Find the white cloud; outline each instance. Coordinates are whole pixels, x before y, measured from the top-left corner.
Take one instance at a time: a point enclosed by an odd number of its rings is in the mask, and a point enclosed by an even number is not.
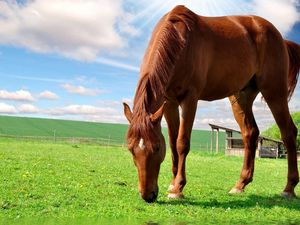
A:
[[[25,90],[22,90],[22,89],[15,92],[10,92],[6,90],[0,90],[0,99],[6,100],[23,101],[35,101],[35,100],[31,93]]]
[[[298,83],[299,88],[295,90],[295,91],[289,103],[289,107],[291,112],[295,112],[300,111],[300,86]],[[300,83],[299,80],[298,82]]]
[[[213,124],[226,127],[233,129],[239,130],[238,126],[236,122],[233,118],[224,118],[226,117],[221,118],[211,117],[213,118],[196,119],[195,121],[196,125],[200,126],[207,126],[208,128],[208,124]]]
[[[7,103],[0,103],[0,113],[9,114],[16,114],[17,112],[17,110],[14,106],[6,104]]]
[[[122,104],[122,102],[114,100],[98,100],[97,102],[97,106],[98,105],[102,107],[104,107],[115,108],[124,106]]]
[[[254,0],[253,4],[254,10],[256,14],[261,16],[270,21],[285,35],[291,30],[294,24],[298,21],[299,21],[299,13],[297,10],[297,4],[299,4],[299,1],[291,0]]]
[[[122,4],[122,0],[88,0],[84,1],[80,0],[29,0],[19,4],[16,0],[0,1],[0,43],[3,44],[24,47],[36,52],[43,53],[55,53],[70,58],[87,61],[95,60],[100,53],[106,52],[114,52],[126,46],[127,42],[123,36],[137,35],[137,31],[128,22],[130,15],[124,11]]]
[[[194,124],[194,128],[199,129],[209,129],[208,123],[210,123],[230,128],[234,129],[239,130],[239,126],[238,125],[234,118],[230,103],[228,99],[224,99],[220,100],[211,102],[199,101],[197,113]],[[263,131],[273,124],[275,123],[275,121],[266,102],[261,100],[261,94],[259,94],[256,99],[253,105],[253,113],[260,131]]]
[[[42,92],[37,96],[42,99],[55,100],[59,99],[59,96],[56,94],[50,91],[46,91],[48,90]]]
[[[47,111],[48,114],[53,115],[99,115],[99,113],[101,117],[101,114],[115,114],[117,111],[115,109],[111,108],[105,108],[97,107],[90,105],[69,105],[69,106],[53,109]]]
[[[106,91],[98,89],[92,89],[81,86],[77,86],[69,84],[64,84],[63,83],[62,88],[69,93],[82,95],[85,96],[95,96],[102,93],[105,93]]]
[[[19,106],[18,105],[18,109],[19,113],[24,113],[28,114],[26,113],[32,114],[39,113],[41,110],[35,106],[30,104],[23,104]]]
[[[118,68],[124,69],[135,72],[139,72],[140,70],[140,68],[139,67],[124,63],[111,59],[100,57],[95,60],[98,63],[107,65],[112,66]]]
[[[118,112],[117,112],[113,114],[109,113],[100,115],[88,115],[83,117],[84,120],[89,121],[96,122],[113,123],[117,123],[128,124],[128,122],[123,114],[121,114]]]

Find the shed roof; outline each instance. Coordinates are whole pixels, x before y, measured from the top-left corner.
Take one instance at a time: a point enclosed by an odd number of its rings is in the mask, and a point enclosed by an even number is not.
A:
[[[218,125],[212,124],[209,123],[209,126],[213,129],[219,129],[227,131],[241,133],[240,131],[234,129],[223,127]]]
[[[227,132],[234,132],[242,134],[241,133],[241,132],[237,130],[221,126],[213,124],[208,123],[210,124],[209,125],[212,129],[216,129],[225,130]],[[268,137],[265,137],[260,135],[259,138],[259,139],[264,140],[270,141],[274,142],[283,144],[281,143],[284,143],[280,140],[273,139]]]

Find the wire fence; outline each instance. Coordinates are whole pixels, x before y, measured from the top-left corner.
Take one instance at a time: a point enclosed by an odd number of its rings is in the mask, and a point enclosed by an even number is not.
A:
[[[78,144],[94,144],[102,146],[111,147],[118,147],[127,148],[127,146],[125,138],[125,136],[123,140],[113,138],[111,135],[108,135],[107,138],[99,137],[96,138],[92,137],[63,137],[52,135],[54,136],[23,136],[0,134],[0,138],[11,139],[18,141],[37,141],[41,142],[60,143],[67,143],[75,145]],[[211,143],[207,142],[208,143],[197,143],[192,141],[190,146],[191,150],[199,151],[209,153],[216,153],[216,146],[211,147]],[[224,152],[225,148],[225,146],[220,144],[219,148],[219,152]],[[167,148],[169,148],[168,140],[166,139]]]
[[[25,136],[5,135],[0,135],[0,138],[13,139],[17,141],[38,141],[43,142],[60,143],[81,144],[95,144],[103,146],[108,146],[125,147],[125,139],[123,143],[118,140],[111,139],[109,135],[108,138],[98,138],[78,137],[67,137],[47,136]]]

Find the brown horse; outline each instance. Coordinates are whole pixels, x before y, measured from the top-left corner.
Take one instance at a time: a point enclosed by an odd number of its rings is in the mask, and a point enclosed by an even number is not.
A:
[[[252,103],[260,91],[270,109],[280,129],[282,138],[288,151],[288,170],[287,183],[282,196],[295,197],[294,189],[299,181],[299,177],[297,165],[296,144],[297,129],[294,124],[289,113],[288,102],[296,86],[300,65],[300,46],[292,42],[284,40],[276,28],[269,22],[257,16],[242,16],[208,17],[199,16],[183,6],[177,6],[160,20],[153,32],[152,38],[146,51],[140,73],[141,77],[135,94],[133,113],[124,102],[124,112],[130,124],[127,136],[128,147],[132,154],[134,162],[138,170],[139,184],[139,190],[143,199],[148,202],[152,202],[156,200],[158,193],[158,187],[157,183],[160,166],[165,157],[165,144],[161,129],[160,121],[164,114],[168,126],[170,146],[172,151],[173,173],[173,179],[169,188],[169,198],[180,198],[186,182],[185,163],[190,147],[190,138],[198,100],[205,100],[209,101],[229,97],[235,118],[241,129],[245,150],[244,162],[239,180],[229,193],[242,193],[246,185],[252,181],[254,169],[254,161],[259,131],[252,112]],[[179,116],[179,105],[182,109]]]

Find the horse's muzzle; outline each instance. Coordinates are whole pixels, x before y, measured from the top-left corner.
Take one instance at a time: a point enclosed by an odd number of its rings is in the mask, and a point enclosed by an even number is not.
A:
[[[155,191],[148,193],[141,193],[141,197],[148,203],[152,203],[156,201],[158,194],[158,192],[153,192]]]

